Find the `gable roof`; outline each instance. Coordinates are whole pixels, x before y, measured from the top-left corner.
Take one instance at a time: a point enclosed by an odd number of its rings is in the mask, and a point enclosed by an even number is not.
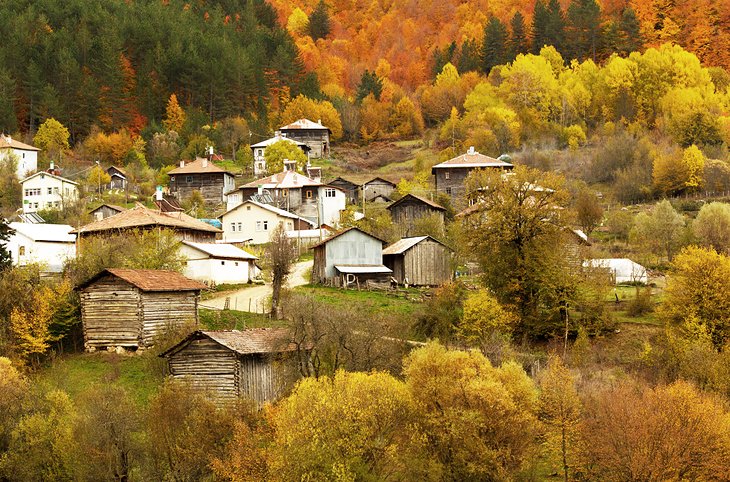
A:
[[[396,183],[393,182],[389,180],[385,179],[381,177],[375,177],[364,183],[363,182],[363,186],[373,183],[377,181],[381,181],[385,183],[394,187],[396,187]]]
[[[337,177],[329,182],[330,185],[337,185],[334,183],[347,184],[356,187],[360,187],[360,185],[354,182],[349,180],[342,177]]]
[[[439,210],[446,211],[446,208],[434,202],[422,197],[409,193],[399,199],[386,208],[389,210],[397,206],[409,198],[414,199],[427,205],[435,209]]]
[[[40,171],[25,178],[19,182],[22,184],[31,179],[38,176],[48,176],[66,183],[72,184],[78,186],[78,183],[66,178],[44,171]]]
[[[224,173],[233,176],[233,174],[219,167],[209,160],[202,158],[197,158],[193,161],[183,161],[184,163],[183,167],[178,167],[168,172],[168,175],[186,174],[219,173]]]
[[[267,177],[250,182],[241,186],[237,189],[250,188],[258,188],[259,186],[266,189],[293,189],[311,186],[317,187],[325,184],[293,171],[289,170],[285,170]]]
[[[310,250],[324,245],[338,237],[344,234],[353,230],[358,231],[363,234],[370,237],[382,242],[383,244],[387,244],[386,241],[363,230],[357,227],[353,226],[333,235],[326,239],[310,247]]]
[[[129,283],[143,291],[198,291],[208,288],[203,284],[190,279],[175,271],[161,270],[128,269],[122,268],[107,268],[98,273],[88,280],[77,286],[77,289],[82,289],[92,284],[104,276],[111,275],[121,279]]]
[[[120,213],[126,210],[126,208],[116,205],[105,203],[89,211],[90,214],[100,209],[105,206],[112,210],[116,211]]]
[[[219,216],[218,219],[221,219],[225,216],[235,211],[244,205],[249,204],[253,205],[271,212],[280,216],[285,217],[291,219],[296,219],[304,221],[313,226],[315,226],[315,223],[307,219],[271,205],[262,203],[249,199],[236,206],[225,213]]]
[[[304,143],[279,135],[265,140],[249,146],[252,149],[266,147],[280,141],[285,141],[290,142],[295,144],[299,147],[305,150],[310,150],[311,148]]]
[[[76,240],[76,236],[70,233],[75,229],[71,225],[57,224],[51,224],[25,223],[13,222],[8,225],[11,229],[34,241],[40,241],[66,243],[74,243]]]
[[[0,149],[13,149],[35,151],[40,151],[40,149],[16,140],[10,136],[0,135]]]
[[[212,257],[218,259],[245,260],[255,260],[259,258],[231,244],[220,243],[200,243],[188,241],[182,241],[182,244],[186,245]]]
[[[450,168],[485,168],[490,167],[509,168],[513,167],[513,164],[481,154],[470,147],[468,152],[433,166],[432,169],[432,174],[435,174],[434,169]]]
[[[97,221],[91,223],[79,228],[73,232],[81,234],[105,231],[117,229],[129,229],[148,226],[161,226],[173,229],[184,229],[216,233],[220,233],[221,230],[181,212],[173,212],[165,213],[149,209],[140,204],[133,208],[119,213],[119,214]]]
[[[122,177],[126,179],[127,174],[124,169],[120,168],[116,166],[112,165],[112,166],[107,167],[106,172],[111,174],[109,175],[117,175]],[[110,173],[110,171],[117,171],[115,172]]]
[[[325,130],[325,129],[331,133],[331,130],[327,127],[323,126],[321,123],[315,122],[305,118],[301,118],[287,125],[279,128],[282,130]]]
[[[402,254],[426,239],[430,239],[450,250],[452,249],[442,242],[430,236],[426,235],[427,236],[409,237],[403,238],[390,245],[383,250],[383,255],[391,255]]]
[[[181,350],[193,341],[207,338],[236,353],[242,355],[279,353],[297,350],[297,346],[292,340],[291,332],[285,328],[252,328],[254,329],[210,331],[198,330],[190,334],[179,343],[160,354],[161,357],[167,357]]]

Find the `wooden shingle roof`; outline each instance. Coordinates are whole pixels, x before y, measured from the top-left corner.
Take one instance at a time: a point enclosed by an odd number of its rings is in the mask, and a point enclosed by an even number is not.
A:
[[[434,202],[422,197],[409,193],[404,196],[386,208],[390,210],[408,199],[414,199],[435,209],[444,211],[447,209],[442,206]]]
[[[220,233],[221,230],[181,212],[173,212],[165,213],[149,209],[141,205],[139,205],[131,209],[123,211],[118,214],[86,225],[74,231],[74,233],[83,234],[106,231],[117,229],[130,229],[151,226],[157,226],[166,227],[172,229],[183,229],[216,233]]]
[[[204,284],[190,279],[175,271],[161,270],[128,269],[124,268],[107,268],[78,286],[77,289],[82,289],[92,284],[104,276],[111,275],[121,279],[129,283],[143,291],[199,291],[207,288]]]
[[[181,350],[193,341],[207,338],[236,353],[242,355],[283,353],[296,350],[297,346],[292,340],[291,332],[285,328],[253,328],[255,329],[210,331],[198,330],[189,335],[179,343],[159,355],[163,357],[169,356]]]
[[[233,174],[219,167],[209,160],[201,158],[198,158],[193,161],[186,161],[182,167],[178,167],[168,172],[168,175],[188,174],[209,173],[227,173],[232,175]]]

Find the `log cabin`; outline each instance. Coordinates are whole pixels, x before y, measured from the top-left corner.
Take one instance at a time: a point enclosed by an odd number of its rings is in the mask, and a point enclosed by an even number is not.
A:
[[[208,331],[196,330],[176,345],[159,355],[167,359],[169,376],[189,382],[193,388],[208,392],[215,400],[226,403],[233,402],[239,398],[250,400],[260,408],[264,403],[274,401],[286,391],[295,379],[293,364],[287,363],[288,358],[297,348],[289,331],[282,328],[257,328],[244,330]]]
[[[298,142],[306,144],[309,148],[309,155],[313,158],[320,158],[329,156],[330,150],[330,138],[333,132],[327,127],[322,125],[320,120],[317,122],[302,118],[280,128],[279,131],[283,136]]]
[[[197,324],[198,320],[197,308],[200,291],[207,288],[201,283],[187,278],[177,272],[160,270],[146,270],[111,268],[102,271],[77,287],[80,294],[82,321],[85,349],[91,351],[121,347],[132,350],[153,346],[156,337],[168,329],[176,329],[190,322]]]
[[[383,250],[383,263],[393,271],[393,276],[399,284],[407,284],[417,286],[439,286],[451,279],[453,274],[451,261],[453,251],[448,246],[429,236],[421,236],[417,237],[403,238],[389,246]]]

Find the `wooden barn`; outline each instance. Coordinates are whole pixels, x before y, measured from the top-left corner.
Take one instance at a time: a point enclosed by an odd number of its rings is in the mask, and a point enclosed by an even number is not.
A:
[[[387,202],[391,201],[391,195],[396,188],[396,184],[386,179],[380,177],[376,177],[362,184],[362,191],[365,201],[372,202]]]
[[[83,331],[86,351],[93,351],[97,349],[122,347],[129,349],[145,348],[153,345],[155,337],[166,329],[179,327],[191,322],[198,322],[197,312],[199,292],[207,287],[174,271],[110,268],[102,271],[77,287],[80,294]]]
[[[406,235],[410,235],[416,220],[425,216],[436,216],[442,224],[444,223],[446,209],[438,204],[422,197],[412,194],[408,194],[393,203],[387,208],[391,215],[393,222],[403,228]]]
[[[403,238],[389,246],[383,252],[383,260],[385,265],[393,271],[393,276],[399,284],[406,284],[418,286],[438,286],[452,279],[452,268],[451,263],[452,249],[430,236],[420,236],[418,237]]]
[[[225,402],[235,401],[239,397],[253,401],[258,406],[277,399],[296,378],[292,373],[292,366],[286,363],[287,358],[297,349],[288,330],[280,328],[258,328],[239,331],[195,331],[179,343],[159,355],[168,359],[169,373],[172,377],[187,380],[194,388],[207,391],[217,400]]]
[[[392,271],[383,265],[382,257],[384,241],[353,226],[313,246],[314,254],[314,263],[312,271],[312,283],[346,285],[353,283],[363,283],[368,280],[381,281],[387,281]]]
[[[120,206],[109,204],[102,204],[102,205],[90,211],[89,213],[95,221],[99,221],[115,215],[121,213],[127,209]]]

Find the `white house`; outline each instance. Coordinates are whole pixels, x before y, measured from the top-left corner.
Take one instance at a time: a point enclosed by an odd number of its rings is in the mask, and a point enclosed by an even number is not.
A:
[[[44,272],[57,273],[62,271],[64,263],[70,259],[74,259],[76,255],[76,234],[69,234],[74,228],[69,225],[45,224],[35,224],[14,222],[9,224],[12,232],[7,244],[14,265],[22,266],[34,263],[42,264]]]
[[[8,135],[0,135],[0,159],[14,153],[17,160],[17,169],[16,171],[18,179],[22,179],[29,174],[37,170],[37,158],[39,149],[29,145],[25,144],[14,139]]]
[[[311,229],[316,227],[314,223],[306,219],[281,209],[251,200],[247,200],[219,217],[223,227],[223,241],[229,243],[264,244],[269,242],[271,232],[277,227],[279,223],[283,223],[286,231],[291,231],[297,229]]]
[[[648,276],[646,268],[639,264],[627,258],[607,258],[605,259],[592,259],[584,262],[584,266],[588,266],[596,268],[602,268],[608,271],[616,284],[627,283],[639,283],[648,284]]]
[[[208,284],[220,284],[224,283],[239,284],[247,283],[258,276],[260,271],[256,264],[257,257],[245,251],[230,244],[202,243],[183,241],[179,252],[187,258],[187,263],[183,274],[188,278],[204,282]]]
[[[50,173],[43,171],[34,174],[20,181],[23,191],[23,213],[35,212],[44,209],[61,209],[64,205],[77,201],[79,197],[78,190],[78,183]]]
[[[277,142],[282,141],[290,142],[296,145],[303,150],[305,154],[309,154],[310,148],[307,144],[282,136],[280,131],[276,131],[274,137],[265,140],[250,146],[251,147],[254,159],[254,176],[260,176],[267,173],[267,166],[264,154],[267,147]]]

